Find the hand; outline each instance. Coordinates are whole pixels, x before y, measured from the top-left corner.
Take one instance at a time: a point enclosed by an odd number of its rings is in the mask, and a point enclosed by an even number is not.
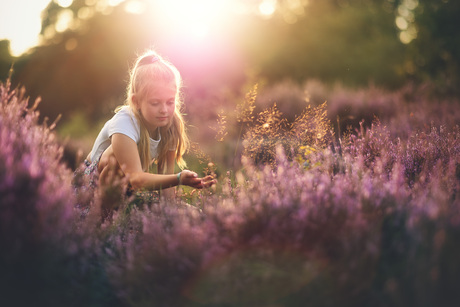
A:
[[[211,187],[214,183],[215,185],[216,181],[213,177],[209,175],[203,178],[199,178],[197,173],[187,170],[183,170],[180,177],[180,184],[186,185],[197,189],[201,189]]]

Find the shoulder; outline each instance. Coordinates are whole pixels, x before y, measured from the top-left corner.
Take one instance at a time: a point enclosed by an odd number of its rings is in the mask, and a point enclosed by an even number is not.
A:
[[[109,132],[109,136],[115,133],[120,133],[124,134],[128,136],[137,142],[139,137],[139,126],[137,120],[134,115],[131,109],[127,106],[123,106],[117,111],[110,121],[109,127],[108,128]]]
[[[130,107],[126,106],[124,106],[119,109],[117,109],[115,114],[114,115],[111,120],[112,123],[119,123],[117,122],[124,123],[131,123],[135,125],[137,125],[137,121]]]
[[[128,117],[135,118],[134,114],[130,107],[126,105],[123,105],[115,110],[115,114],[114,117]]]

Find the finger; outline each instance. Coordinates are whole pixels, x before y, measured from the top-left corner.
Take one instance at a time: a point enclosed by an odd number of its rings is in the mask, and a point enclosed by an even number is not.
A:
[[[197,178],[198,176],[198,174],[194,172],[188,171],[187,171],[184,173],[185,177],[190,178]]]
[[[216,181],[214,180],[211,180],[207,181],[203,181],[202,184],[202,188],[208,188],[212,186],[212,185],[216,183]]]
[[[208,183],[211,185],[217,183],[217,179],[216,181],[215,179],[211,177],[209,178],[205,178],[204,177],[203,182]]]
[[[189,180],[186,184],[190,186],[195,188],[201,186],[202,182],[202,180],[198,178],[191,178],[193,179],[189,179]]]

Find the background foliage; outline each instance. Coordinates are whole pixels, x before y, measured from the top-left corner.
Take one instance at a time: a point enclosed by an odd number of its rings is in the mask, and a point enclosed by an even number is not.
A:
[[[271,18],[264,18],[254,13],[243,14],[231,13],[232,31],[217,33],[209,43],[165,36],[164,25],[157,14],[159,2],[143,0],[147,8],[141,13],[129,13],[123,5],[132,1],[121,1],[118,6],[102,8],[104,2],[75,0],[69,8],[64,8],[52,1],[43,13],[42,32],[44,43],[18,58],[9,56],[7,41],[0,48],[0,75],[5,81],[10,67],[14,61],[13,83],[25,85],[32,99],[38,96],[43,97],[42,114],[54,118],[61,113],[66,119],[76,110],[91,116],[93,122],[123,100],[128,68],[138,52],[153,46],[173,61],[185,76],[189,100],[200,100],[204,96],[221,97],[223,92],[239,92],[242,85],[255,78],[275,83],[288,78],[300,82],[315,78],[329,84],[338,82],[348,86],[361,87],[371,83],[387,88],[402,88],[408,81],[437,82],[438,91],[454,91],[458,80],[458,68],[460,44],[456,29],[459,25],[456,17],[460,9],[458,1],[383,0],[278,1],[277,10]],[[73,21],[66,31],[58,32],[54,29],[63,10],[72,15]],[[404,28],[415,29],[414,39],[403,45],[399,36]],[[249,8],[257,7],[260,1],[242,2]]]

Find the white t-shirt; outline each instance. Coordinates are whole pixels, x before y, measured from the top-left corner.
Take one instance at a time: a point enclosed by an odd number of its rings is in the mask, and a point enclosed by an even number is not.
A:
[[[123,106],[111,119],[107,121],[97,137],[90,154],[90,158],[91,162],[97,160],[101,155],[111,144],[110,138],[113,134],[118,133],[124,134],[133,140],[138,144],[140,137],[140,129],[137,121],[129,106]],[[150,151],[151,159],[158,157],[158,145],[161,140],[161,136],[159,133],[159,139],[157,140],[150,138]]]

